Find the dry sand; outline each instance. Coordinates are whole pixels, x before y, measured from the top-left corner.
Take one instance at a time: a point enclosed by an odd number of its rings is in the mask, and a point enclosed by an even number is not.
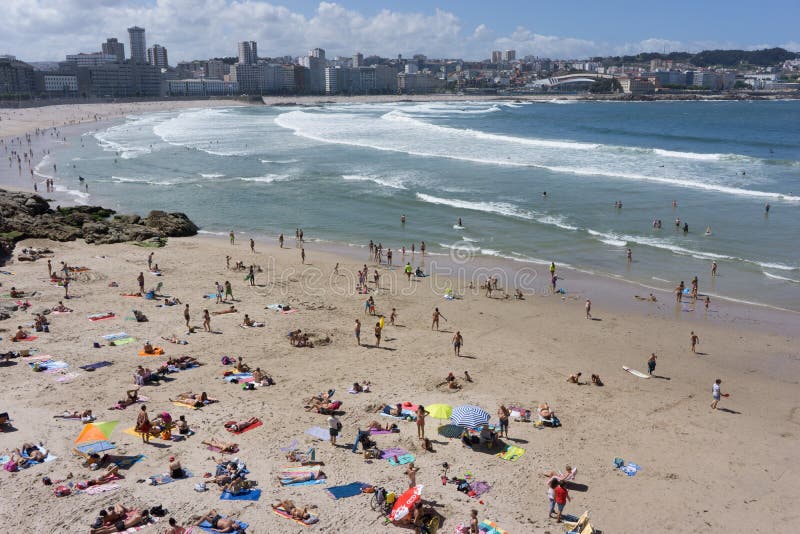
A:
[[[145,275],[148,288],[164,281],[164,292],[191,304],[192,324],[201,325],[201,310],[225,307],[203,298],[217,281],[231,280],[240,313],[212,317],[215,334],[186,334],[181,307],[156,307],[157,302],[119,296],[134,289],[150,250],[130,245],[96,246],[27,241],[18,246],[49,246],[55,250],[54,260],[91,268],[71,285],[73,314],[50,316],[51,332],[30,343],[9,343],[10,333],[33,318],[27,311],[0,323],[0,352],[31,347],[69,363],[73,379],[58,383],[59,375],[32,372],[23,358],[0,370],[5,378],[0,410],[11,414],[16,431],[0,434],[0,450],[40,439],[59,459],[16,473],[0,472],[2,529],[11,532],[85,532],[101,507],[116,502],[147,507],[162,503],[182,524],[213,507],[252,524],[248,532],[301,532],[304,528],[270,513],[269,502],[281,497],[316,506],[321,522],[308,530],[322,532],[393,532],[369,506],[366,495],[333,501],[324,488],[358,480],[400,491],[408,484],[402,469],[349,452],[357,429],[378,418],[366,408],[382,402],[477,404],[495,416],[499,404],[550,402],[564,424],[559,430],[512,422],[509,442],[528,451],[513,464],[436,434],[437,420],[427,421],[436,453],[418,451],[415,424],[400,421],[401,433],[375,437],[380,447],[400,446],[417,455],[418,481],[444,518],[443,533],[468,520],[470,508],[512,533],[564,531],[548,515],[544,471],[575,464],[588,491],[574,492],[566,511],[577,515],[590,509],[593,524],[606,532],[793,532],[798,510],[797,456],[800,413],[797,390],[800,367],[796,314],[774,313],[767,323],[764,310],[716,303],[721,313],[682,314],[664,297],[656,304],[631,301],[636,289],[619,284],[616,299],[593,296],[595,322],[584,319],[583,300],[531,294],[523,301],[486,298],[482,292],[464,290],[466,282],[437,276],[409,283],[399,271],[380,267],[382,289],[374,293],[379,313],[399,312],[398,326],[387,326],[380,349],[356,346],[352,331],[355,317],[363,320],[362,339],[371,345],[374,319],[363,315],[363,296],[354,293],[354,274],[367,259],[367,251],[321,251],[315,243],[305,244],[311,266],[301,267],[297,250],[259,241],[252,256],[245,242],[231,247],[225,239],[197,238],[173,239],[154,255],[165,276]],[[82,424],[52,418],[61,411],[87,409],[119,424],[111,437],[119,454],[145,454],[147,458],[128,469],[116,492],[56,498],[40,478],[83,480],[95,474],[69,453]],[[163,359],[136,355],[145,339],[165,345],[168,356],[190,354],[205,363],[200,368],[171,375],[172,381],[143,387],[149,412],[185,415],[197,434],[182,442],[147,445],[122,431],[135,423],[137,405],[121,412],[106,410],[133,385],[132,370],[140,364],[152,367]],[[219,501],[219,489],[197,494],[192,488],[200,477],[155,487],[136,482],[166,470],[167,457],[176,455],[196,476],[214,470],[211,454],[199,441],[212,437],[235,441],[263,495],[258,503]],[[214,104],[209,101],[1,110],[0,136],[14,136],[39,127],[145,111]],[[281,488],[274,477],[288,463],[280,449],[297,438],[301,450],[314,445],[329,477],[327,485]],[[302,399],[333,387],[344,404],[342,448],[312,439],[304,430],[326,425],[325,416],[304,412]],[[12,263],[3,268],[17,274],[0,276],[3,295],[11,285],[36,293],[31,312],[54,305],[64,292],[48,283],[45,262]],[[274,375],[276,386],[249,391],[223,381],[222,355],[240,357]],[[450,476],[470,473],[493,486],[481,504],[439,481],[441,463],[451,464]],[[205,391],[222,401],[197,411],[174,406],[167,399],[188,390]],[[331,343],[311,349],[290,347],[285,332],[296,327],[331,339]],[[265,267],[254,289],[242,280],[244,273],[225,270],[225,255]],[[222,429],[224,421],[259,416],[265,425],[235,438]],[[476,380],[455,393],[436,386],[450,370],[460,377],[466,369]],[[124,330],[138,339],[136,345],[91,347],[102,335]],[[643,380],[621,370],[622,364],[644,371],[649,353],[658,353],[657,378]],[[577,371],[600,374],[605,387],[567,385],[566,376]],[[710,409],[712,382],[719,377],[730,394],[715,412]],[[612,467],[615,456],[641,465],[642,471],[630,478]],[[430,331],[430,314],[437,305],[448,319],[441,332]],[[465,335],[464,358],[454,357],[450,340],[455,329]],[[372,393],[351,396],[345,391],[358,380],[371,380]],[[271,303],[288,303],[299,310],[289,316],[263,309]],[[441,297],[448,284],[465,292],[463,300],[447,301]],[[244,313],[267,323],[265,328],[239,328]],[[688,351],[691,328],[701,336],[700,356]],[[120,318],[92,323],[86,315],[110,310]],[[150,317],[147,324],[124,320],[135,307]],[[104,359],[114,364],[89,373],[78,367]],[[189,341],[185,347],[161,342],[160,337],[174,334]],[[580,295],[603,281],[582,277]],[[165,520],[145,531],[162,532]],[[331,276],[336,261],[343,276]]]
[[[435,453],[419,451],[414,423],[400,422],[401,433],[375,437],[380,447],[400,446],[417,455],[418,480],[446,520],[442,532],[450,532],[475,509],[510,532],[558,532],[562,530],[547,514],[544,470],[575,464],[587,492],[573,492],[567,511],[577,515],[588,508],[595,526],[607,532],[677,531],[790,532],[795,521],[798,487],[795,464],[800,420],[797,401],[798,341],[795,335],[778,336],[709,324],[699,329],[701,355],[690,354],[686,324],[636,313],[609,313],[596,301],[593,322],[585,319],[582,301],[532,295],[522,301],[487,298],[482,292],[466,290],[462,300],[446,301],[441,295],[448,282],[436,277],[408,283],[400,270],[381,267],[381,289],[374,293],[379,313],[399,312],[398,326],[387,326],[380,349],[356,346],[352,331],[355,317],[363,320],[362,339],[371,346],[374,318],[363,315],[363,296],[353,293],[354,274],[364,261],[318,251],[306,244],[309,266],[300,266],[298,250],[258,242],[252,256],[245,241],[232,247],[222,238],[173,239],[154,255],[165,276],[145,275],[147,288],[164,281],[164,292],[190,304],[193,324],[200,326],[202,310],[226,307],[202,298],[217,281],[231,280],[240,313],[211,317],[215,334],[186,334],[181,307],[156,307],[156,302],[119,296],[136,288],[136,275],[146,269],[147,249],[129,245],[98,246],[27,241],[20,246],[51,246],[56,252],[54,260],[91,268],[73,284],[72,314],[51,316],[51,332],[30,343],[8,343],[8,335],[32,317],[24,313],[4,322],[2,349],[36,348],[68,363],[77,377],[61,384],[53,374],[33,374],[24,358],[3,369],[5,381],[2,410],[10,413],[17,431],[0,435],[2,449],[40,440],[60,459],[16,473],[0,474],[5,530],[19,532],[83,532],[102,506],[115,502],[145,506],[162,504],[181,522],[212,507],[251,523],[251,532],[298,532],[302,528],[269,512],[270,501],[283,498],[318,506],[318,532],[389,532],[363,495],[334,502],[324,488],[359,480],[399,491],[408,483],[402,469],[349,452],[356,432],[377,417],[366,408],[379,402],[478,404],[494,416],[499,404],[550,402],[564,425],[556,430],[512,421],[509,442],[528,451],[513,464],[436,434],[437,421],[428,420],[427,434],[434,439]],[[85,479],[93,474],[69,453],[82,424],[52,418],[57,412],[92,408],[101,420],[120,420],[111,438],[122,453],[148,456],[127,471],[118,491],[56,498],[40,477]],[[172,375],[170,382],[142,387],[150,414],[186,415],[196,435],[183,442],[148,445],[122,431],[134,425],[138,405],[123,411],[106,411],[131,386],[135,365],[153,366],[163,358],[136,356],[146,338],[166,347],[168,356],[191,354],[205,365]],[[172,454],[197,476],[214,469],[210,451],[199,443],[210,436],[235,441],[263,495],[259,503],[219,501],[219,491],[193,492],[198,477],[155,488],[135,481],[164,471]],[[281,488],[274,479],[280,467],[289,465],[280,449],[296,438],[302,450],[314,445],[329,477],[327,485]],[[344,409],[341,447],[314,440],[303,431],[326,424],[326,416],[303,411],[303,398],[335,387]],[[64,292],[46,282],[46,264],[42,261],[7,265],[15,276],[2,276],[2,284],[35,292],[33,311],[54,305]],[[276,386],[249,391],[223,381],[222,356],[240,357],[274,375]],[[452,476],[470,472],[493,487],[479,502],[440,483],[440,464],[449,462]],[[172,405],[167,399],[188,390],[205,392],[221,401],[196,412]],[[225,255],[264,267],[254,289],[242,280],[244,273],[225,270]],[[285,333],[295,328],[331,339],[330,344],[313,348],[291,348]],[[265,425],[235,438],[222,429],[225,420],[260,417]],[[121,329],[138,338],[137,344],[93,349],[92,342]],[[468,369],[475,381],[455,393],[436,386],[450,370],[459,375]],[[645,371],[649,352],[659,354],[656,374],[667,378],[642,380],[621,370],[623,364]],[[605,387],[567,385],[566,376],[578,370],[601,375]],[[730,395],[716,412],[709,408],[711,383],[719,376]],[[643,470],[631,478],[612,467],[615,456],[639,464]],[[440,332],[430,330],[430,314],[436,305],[448,319]],[[454,357],[450,341],[456,329],[466,338],[463,358]],[[372,381],[372,393],[349,395],[348,387],[359,379]],[[271,303],[287,303],[299,310],[286,316],[263,308]],[[112,310],[121,318],[91,323],[87,314]],[[265,328],[240,329],[243,312],[266,324]],[[88,374],[77,367],[102,359],[115,363]],[[150,317],[146,324],[122,319],[135,307]],[[189,341],[185,347],[161,342],[160,337],[174,334]],[[341,276],[331,275],[335,262],[340,262]]]

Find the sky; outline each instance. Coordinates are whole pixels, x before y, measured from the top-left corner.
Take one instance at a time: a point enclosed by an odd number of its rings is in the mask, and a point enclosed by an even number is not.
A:
[[[68,53],[98,51],[106,37],[116,37],[126,45],[126,57],[130,54],[126,28],[135,25],[145,28],[148,47],[156,42],[167,48],[171,65],[183,60],[236,55],[238,40],[257,40],[259,56],[305,55],[310,48],[323,47],[329,58],[359,52],[391,57],[421,53],[433,58],[487,59],[493,50],[516,49],[518,58],[526,55],[570,59],[655,51],[695,51],[714,48],[752,49],[777,46],[800,52],[800,0],[761,0],[753,3],[740,0],[672,0],[660,2],[609,0],[575,0],[568,2],[537,0],[482,1],[478,0],[406,0],[402,1],[342,0],[337,2],[258,0],[3,0],[3,15],[0,19],[0,54],[11,54],[28,61],[59,61]]]

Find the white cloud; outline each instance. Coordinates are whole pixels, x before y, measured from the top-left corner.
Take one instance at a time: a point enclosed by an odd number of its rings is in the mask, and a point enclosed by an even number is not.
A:
[[[3,0],[4,15],[0,20],[0,53],[10,53],[27,60],[61,60],[67,53],[96,51],[105,38],[114,36],[127,43],[127,27],[137,25],[146,28],[148,44],[158,43],[168,48],[171,63],[186,59],[235,55],[237,40],[257,40],[260,56],[299,55],[314,47],[325,48],[329,56],[351,54],[357,51],[391,57],[399,53],[409,56],[418,52],[434,57],[488,58],[492,49],[516,49],[519,57],[529,54],[555,58],[575,58],[611,54],[634,54],[642,51],[687,50],[733,46],[729,43],[687,43],[661,38],[652,38],[636,42],[608,43],[570,37],[539,34],[520,26],[509,35],[499,35],[484,23],[472,29],[464,28],[457,14],[438,9],[431,13],[408,12],[385,9],[370,16],[333,2],[321,2],[310,16],[261,0],[33,0]],[[792,42],[783,46],[800,50],[800,43]]]

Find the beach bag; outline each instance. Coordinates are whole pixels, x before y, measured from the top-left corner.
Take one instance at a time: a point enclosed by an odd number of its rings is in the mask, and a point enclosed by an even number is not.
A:
[[[336,425],[337,431],[341,431],[343,427],[342,423],[339,421],[337,421],[337,427]]]
[[[203,492],[207,491],[206,483],[202,482],[200,483],[195,484],[194,489],[195,491],[199,492]]]
[[[71,490],[68,486],[62,485],[58,485],[54,490],[54,492],[55,496],[59,497],[63,496],[67,496],[71,494]]]

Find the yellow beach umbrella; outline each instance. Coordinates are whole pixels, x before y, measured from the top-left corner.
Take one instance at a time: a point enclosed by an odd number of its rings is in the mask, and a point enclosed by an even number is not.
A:
[[[441,420],[447,420],[451,418],[452,412],[452,406],[444,404],[434,404],[426,407],[426,411],[429,412],[430,416],[436,419]]]

